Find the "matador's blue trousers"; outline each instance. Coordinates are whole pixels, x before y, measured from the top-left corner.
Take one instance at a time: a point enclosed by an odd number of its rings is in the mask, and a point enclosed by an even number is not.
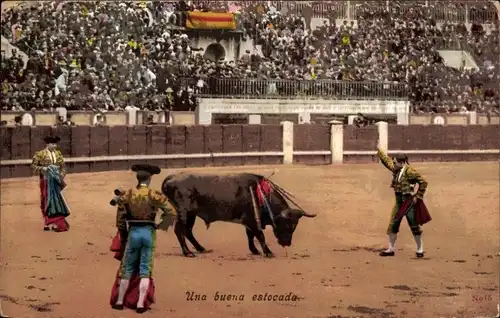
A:
[[[134,272],[138,273],[140,278],[151,278],[153,267],[153,258],[156,242],[156,231],[153,225],[130,225],[127,242],[121,264],[120,273],[120,278],[129,280]]]

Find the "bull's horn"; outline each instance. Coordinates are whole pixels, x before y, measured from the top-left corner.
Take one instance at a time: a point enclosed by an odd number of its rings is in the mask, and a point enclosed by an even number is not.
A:
[[[310,217],[308,218],[313,218],[317,216],[317,214],[310,214],[304,211],[301,211],[301,216]]]

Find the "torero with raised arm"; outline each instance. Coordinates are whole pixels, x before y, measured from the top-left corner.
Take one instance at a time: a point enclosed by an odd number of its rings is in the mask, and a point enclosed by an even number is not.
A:
[[[395,205],[392,211],[390,222],[387,231],[389,242],[388,248],[380,253],[380,256],[395,256],[395,244],[403,216],[406,217],[417,246],[416,256],[421,259],[424,255],[422,240],[422,231],[421,226],[431,220],[429,213],[423,201],[423,198],[427,188],[428,183],[420,173],[413,167],[409,165],[408,158],[405,154],[398,154],[392,159],[382,150],[378,148],[377,154],[381,162],[393,175],[391,186],[394,190],[395,194]]]

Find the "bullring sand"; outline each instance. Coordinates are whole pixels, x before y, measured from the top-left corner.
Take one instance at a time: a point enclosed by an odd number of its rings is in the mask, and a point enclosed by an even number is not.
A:
[[[301,205],[310,212],[320,213],[316,219],[302,219],[294,236],[293,245],[286,251],[278,246],[270,229],[266,230],[267,241],[277,258],[269,259],[249,255],[244,228],[239,225],[215,222],[207,231],[202,221],[195,224],[195,234],[203,246],[214,249],[212,254],[201,255],[194,259],[183,258],[173,231],[159,233],[154,272],[157,286],[157,302],[147,316],[152,317],[284,317],[471,317],[496,314],[499,282],[499,179],[498,163],[471,163],[427,164],[417,163],[416,167],[428,178],[429,186],[426,201],[434,220],[424,226],[425,259],[414,259],[415,244],[406,223],[402,225],[396,258],[381,259],[375,252],[386,244],[385,234],[393,197],[389,184],[390,174],[381,166],[372,164],[332,166],[294,166],[184,169],[196,171],[250,171],[267,175],[278,169],[272,179],[296,195]],[[109,251],[110,240],[114,234],[115,211],[108,204],[114,188],[134,184],[134,176],[130,171],[92,174],[72,174],[67,177],[69,186],[64,192],[72,210],[70,232],[63,233],[43,232],[36,178],[2,180],[1,196],[2,228],[2,271],[0,295],[5,312],[14,317],[83,317],[88,318],[135,317],[135,312],[114,312],[108,304],[111,285],[118,264]],[[299,297],[295,300],[261,300],[271,295],[291,295]],[[163,178],[175,170],[164,170],[161,176],[155,177],[153,186],[159,188]],[[187,292],[193,292],[207,300],[187,300]],[[219,300],[224,293],[237,296],[235,301]]]

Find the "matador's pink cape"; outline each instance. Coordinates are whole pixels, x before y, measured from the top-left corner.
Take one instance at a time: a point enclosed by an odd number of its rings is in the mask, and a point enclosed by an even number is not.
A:
[[[137,274],[138,271],[134,272],[130,280],[129,286],[124,299],[124,306],[131,309],[135,309],[136,308],[139,296],[139,289],[140,279]],[[122,244],[119,232],[118,232],[113,239],[110,249],[114,253],[115,251],[114,258],[120,261],[122,260],[124,249],[125,248]],[[144,304],[144,308],[149,308],[155,301],[155,286],[153,278],[150,278],[150,282],[148,292]],[[118,268],[113,286],[111,291],[110,304],[112,307],[115,304],[118,298],[118,293],[120,280],[119,276],[120,268]]]
[[[423,200],[417,198],[416,202],[413,204],[413,198],[411,197],[404,201],[400,206],[395,218],[398,220],[405,216],[412,204],[414,209],[415,222],[419,225],[423,225],[427,223],[432,220],[428,210]]]

